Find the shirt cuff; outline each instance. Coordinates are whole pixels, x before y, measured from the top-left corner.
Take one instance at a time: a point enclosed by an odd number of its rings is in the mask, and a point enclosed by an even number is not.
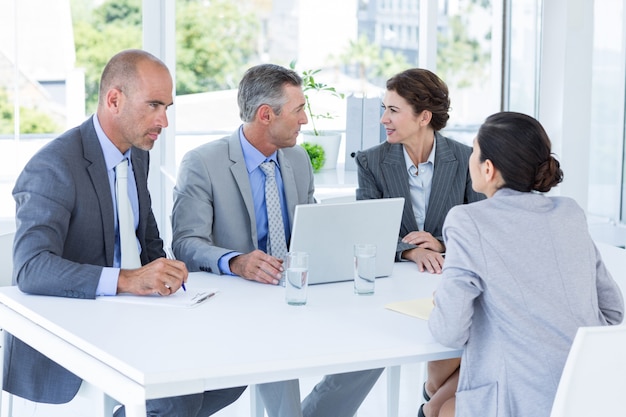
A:
[[[232,258],[241,254],[241,253],[232,251],[221,256],[218,261],[218,269],[219,267],[221,273],[223,274],[230,275],[236,275],[231,272],[229,265],[229,262]]]
[[[120,268],[104,267],[101,273],[98,285],[96,291],[96,296],[113,296],[117,294],[117,287],[120,270]]]

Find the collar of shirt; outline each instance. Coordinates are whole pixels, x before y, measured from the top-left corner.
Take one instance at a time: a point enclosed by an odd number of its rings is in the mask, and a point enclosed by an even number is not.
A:
[[[410,176],[417,176],[418,170],[419,168],[414,165],[404,146],[403,147],[403,151],[406,167],[407,170]],[[433,142],[433,146],[429,155],[427,159],[424,163],[431,163],[434,169],[435,152],[436,148],[436,137]]]
[[[92,120],[104,156],[109,182],[114,214],[114,218],[117,219],[117,209],[115,187],[115,167],[125,156],[129,161],[129,185],[131,205],[133,209],[135,229],[138,225],[139,211],[138,195],[133,173],[131,159],[131,148],[124,155],[119,151],[107,136],[100,125],[97,114],[94,114]],[[103,268],[98,286],[96,292],[99,295],[115,295],[116,291],[121,259],[118,224],[116,219],[114,223],[116,241],[114,251],[113,268]]]
[[[94,127],[101,147],[103,151],[108,176],[113,207],[115,219],[117,218],[117,206],[115,186],[115,166],[125,158],[128,158],[129,163],[128,176],[128,182],[129,198],[133,212],[135,229],[137,228],[139,219],[139,208],[138,195],[131,158],[131,148],[123,154],[117,148],[110,140],[104,132],[100,124],[96,114],[94,114],[93,119]],[[117,219],[115,222],[116,240],[116,246],[114,258],[114,266],[119,266],[119,235]]]
[[[267,160],[274,160],[278,168],[277,151],[267,158],[250,143],[243,134],[243,128],[240,128],[239,133],[240,142],[249,178],[254,208],[256,225],[258,248],[267,253],[267,244],[268,224],[265,200],[265,192],[264,188],[265,180],[265,175],[258,165]],[[276,172],[276,181],[279,192],[286,238],[289,243],[290,231],[288,212],[282,179],[282,175],[279,168]]]
[[[94,128],[104,155],[107,171],[111,172],[120,161],[126,157],[129,161],[129,165],[131,165],[131,147],[126,153],[122,154],[106,135],[99,122],[97,115],[94,113],[93,120]]]
[[[270,155],[271,156],[266,157],[247,140],[243,133],[243,127],[240,127],[239,132],[239,137],[246,166],[249,175],[253,171],[259,167],[259,165],[267,160],[273,160],[278,168],[279,166],[277,158],[277,151]]]

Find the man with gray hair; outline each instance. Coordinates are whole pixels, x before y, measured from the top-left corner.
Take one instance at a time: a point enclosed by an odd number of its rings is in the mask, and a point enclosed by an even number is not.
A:
[[[190,271],[205,271],[217,274],[233,275],[267,284],[278,285],[283,270],[282,256],[290,237],[291,225],[296,205],[314,203],[314,182],[311,164],[306,152],[301,146],[294,146],[301,127],[308,122],[304,109],[305,103],[301,77],[292,70],[272,64],[262,64],[249,69],[239,84],[238,103],[243,125],[230,136],[201,146],[187,153],[181,164],[174,192],[173,223],[173,248],[177,258],[184,261]],[[263,384],[259,387],[269,417],[352,417],[381,374],[380,369],[326,376],[300,404],[299,380],[294,380]],[[276,179],[282,226],[279,235],[275,235],[266,208],[265,185],[266,175]]]

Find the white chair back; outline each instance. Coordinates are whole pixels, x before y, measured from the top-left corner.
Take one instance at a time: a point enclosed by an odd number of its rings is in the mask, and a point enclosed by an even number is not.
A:
[[[613,416],[624,415],[624,398],[626,383],[626,325],[614,326],[584,327],[579,328],[566,362],[552,408],[551,417],[568,417]]]
[[[8,286],[12,284],[13,257],[12,254],[13,242],[15,233],[8,233],[0,235],[0,286]]]
[[[354,194],[347,194],[343,195],[337,195],[326,197],[321,197],[316,200],[320,203],[328,204],[339,203],[343,203],[356,201],[356,198]]]

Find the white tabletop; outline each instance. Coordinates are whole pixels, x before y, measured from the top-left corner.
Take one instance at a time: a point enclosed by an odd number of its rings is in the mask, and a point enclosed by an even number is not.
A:
[[[200,273],[191,273],[187,289],[217,288],[220,292],[205,304],[192,308],[169,307],[27,295],[12,287],[0,289],[0,326],[124,403],[138,403],[146,398],[155,398],[256,383],[397,365],[459,356],[460,352],[441,346],[433,340],[425,321],[385,309],[386,303],[431,296],[440,276],[420,273],[413,263],[396,263],[392,277],[377,279],[375,296],[354,296],[352,282],[309,286],[308,303],[304,306],[288,306],[284,300],[284,288],[246,281],[241,278]]]

